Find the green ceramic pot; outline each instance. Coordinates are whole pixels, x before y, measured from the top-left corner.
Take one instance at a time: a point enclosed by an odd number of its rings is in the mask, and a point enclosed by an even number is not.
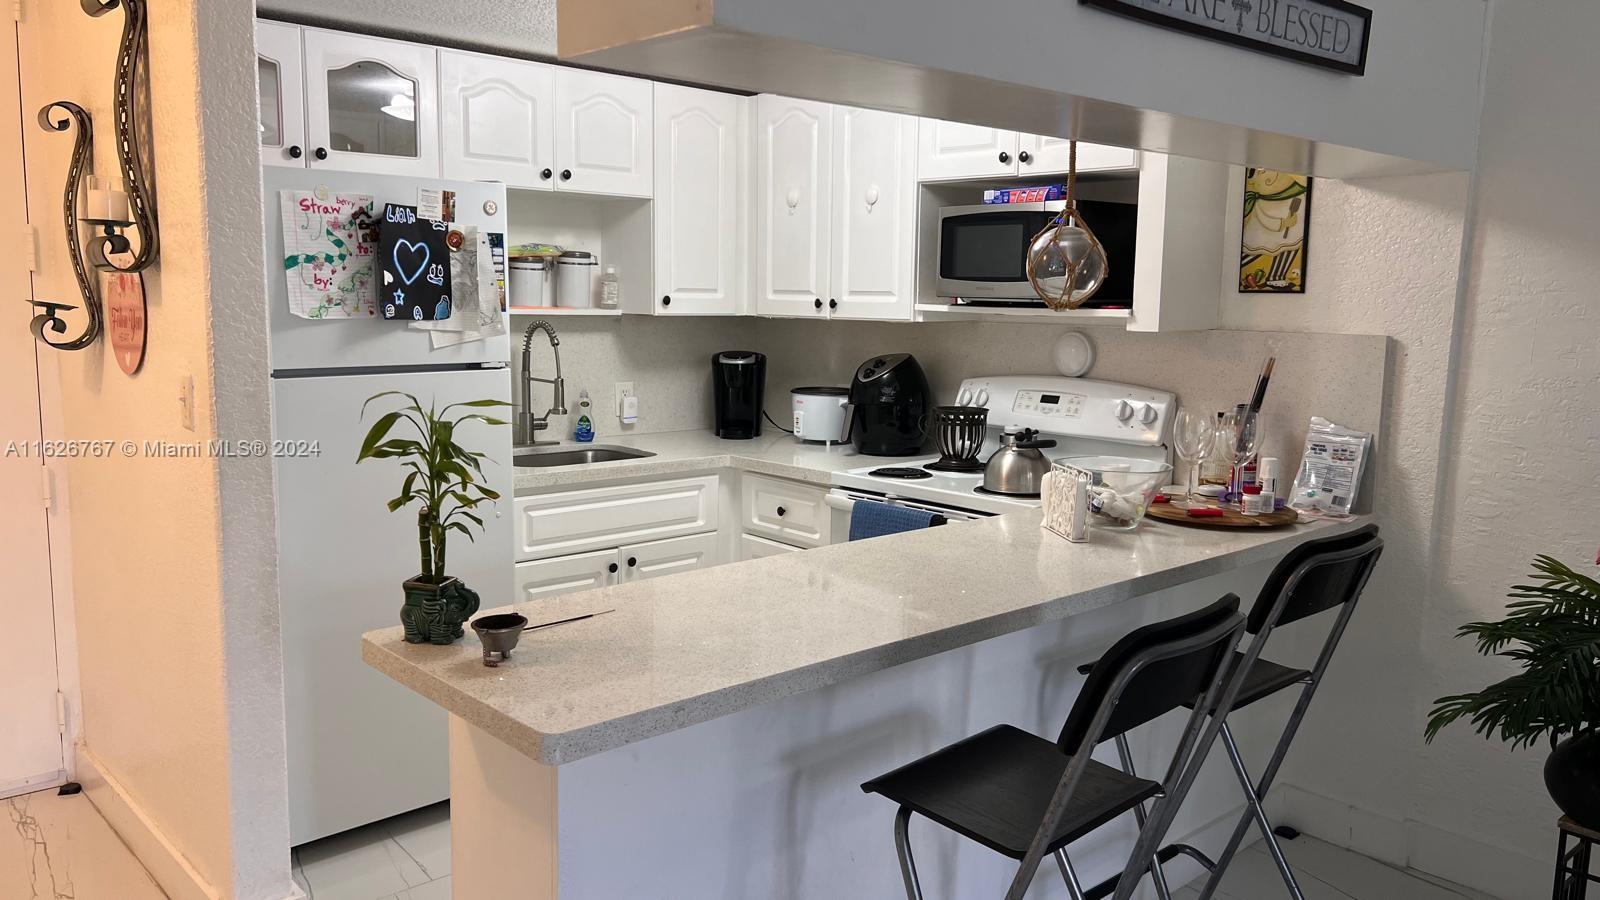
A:
[[[403,583],[405,601],[400,613],[406,641],[412,643],[428,643],[446,645],[460,639],[464,635],[463,625],[479,609],[480,601],[478,594],[453,577],[447,577],[442,584],[433,584],[420,575]]]

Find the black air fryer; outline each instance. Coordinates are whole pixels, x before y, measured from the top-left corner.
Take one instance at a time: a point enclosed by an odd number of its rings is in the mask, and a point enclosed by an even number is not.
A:
[[[728,439],[751,439],[760,435],[763,406],[766,356],[754,351],[733,350],[714,353],[712,361],[716,437]]]
[[[876,456],[907,456],[921,453],[931,405],[929,384],[921,367],[911,354],[889,354],[869,359],[858,367],[850,386],[851,432],[854,446],[859,453]]]

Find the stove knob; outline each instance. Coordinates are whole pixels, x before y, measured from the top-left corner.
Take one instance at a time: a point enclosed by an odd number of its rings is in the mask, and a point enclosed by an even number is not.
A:
[[[975,398],[975,404],[980,407],[987,407],[990,397],[989,393],[986,388],[980,388]]]
[[[1118,400],[1114,409],[1116,418],[1120,421],[1127,422],[1132,418],[1134,411],[1132,404],[1126,400]]]
[[[956,398],[956,405],[961,406],[967,406],[973,397],[967,389],[961,389]]]
[[[1140,422],[1146,426],[1153,425],[1158,418],[1159,412],[1156,406],[1147,404],[1143,406],[1140,415]]]

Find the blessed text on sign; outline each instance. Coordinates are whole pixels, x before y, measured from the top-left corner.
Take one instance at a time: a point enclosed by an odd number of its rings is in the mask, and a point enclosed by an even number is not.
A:
[[[1338,0],[1150,0],[1080,0],[1080,3],[1171,28],[1303,62],[1358,75],[1364,73],[1371,22],[1371,10]]]

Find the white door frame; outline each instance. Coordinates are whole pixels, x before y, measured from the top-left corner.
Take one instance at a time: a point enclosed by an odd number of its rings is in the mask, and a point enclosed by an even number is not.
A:
[[[44,773],[0,773],[0,797],[51,787],[75,779],[77,768],[75,748],[82,732],[80,689],[70,561],[70,518],[66,467],[60,459],[49,459],[42,464],[41,489],[50,499],[43,518],[48,544],[60,734],[61,763],[58,777],[25,784],[6,784],[7,779]],[[37,134],[48,138],[23,108],[23,90],[16,73],[42,71],[25,45],[28,34],[22,24],[16,24],[0,33],[0,37],[0,125],[21,139],[0,142],[0,182],[17,186],[4,199],[8,214],[26,220],[32,206],[29,191],[42,192],[40,208],[58,208],[61,185],[28,184],[24,179],[23,154]],[[60,441],[66,434],[62,413],[59,352],[33,344],[41,440]],[[4,287],[8,296],[33,297],[34,281],[32,272],[26,272]],[[6,317],[4,327],[25,327],[26,316]],[[47,222],[30,222],[36,234],[53,224],[59,229],[59,220],[52,218]],[[19,58],[26,55],[27,65],[19,66]]]

